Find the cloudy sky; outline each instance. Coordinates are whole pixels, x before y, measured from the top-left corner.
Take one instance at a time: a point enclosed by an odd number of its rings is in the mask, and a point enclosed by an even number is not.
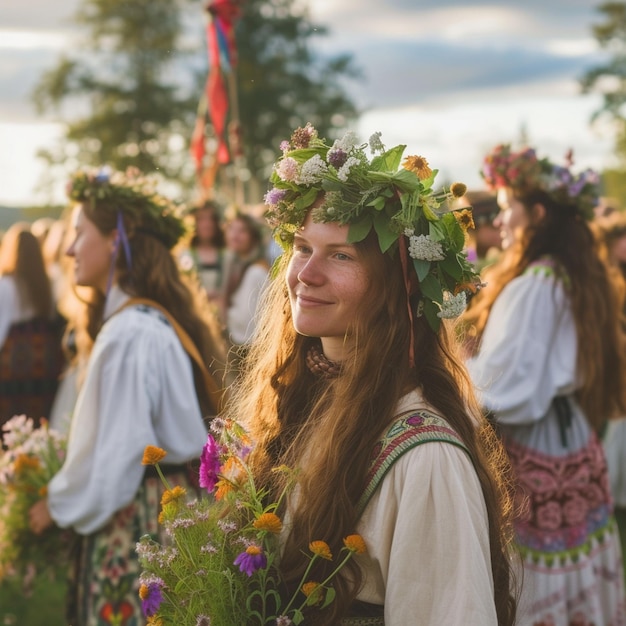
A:
[[[603,168],[610,165],[612,140],[608,130],[590,126],[589,117],[601,105],[598,95],[582,96],[577,81],[586,70],[604,62],[591,33],[591,25],[600,21],[599,0],[482,0],[308,0],[312,19],[328,27],[331,35],[318,41],[323,53],[350,53],[365,78],[348,86],[357,104],[364,112],[358,126],[363,139],[379,130],[386,145],[408,144],[407,152],[423,154],[445,179],[462,180],[472,187],[480,186],[478,170],[483,153],[496,143],[517,141],[523,131],[541,154],[558,159],[572,146],[578,166]],[[72,48],[73,34],[70,19],[80,0],[13,0],[0,6],[0,205],[21,206],[44,200],[34,192],[43,165],[35,157],[37,149],[51,145],[61,131],[53,116],[37,117],[29,96],[42,72],[54,65],[63,49]]]

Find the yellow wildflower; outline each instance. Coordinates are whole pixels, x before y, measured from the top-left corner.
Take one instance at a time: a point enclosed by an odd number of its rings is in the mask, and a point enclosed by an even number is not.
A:
[[[148,617],[147,622],[146,621],[147,626],[163,626],[163,621],[159,616],[155,615]]]
[[[181,499],[186,495],[186,491],[182,486],[176,486],[171,489],[164,492],[161,499],[161,505],[164,506],[172,502],[175,502]]]
[[[259,530],[271,532],[277,534],[281,532],[282,528],[282,523],[280,519],[276,514],[269,512],[260,515],[253,523],[254,527]]]
[[[47,485],[43,485],[45,486],[40,487],[38,493],[39,496],[42,497],[42,498],[47,496]]]
[[[474,229],[475,225],[473,219],[472,210],[468,208],[453,212],[459,224],[465,233],[469,228]]]
[[[432,175],[432,170],[424,157],[418,156],[408,156],[404,159],[403,164],[404,169],[414,172],[420,180],[424,180],[428,178]]]
[[[347,549],[357,554],[364,554],[367,550],[366,545],[364,539],[359,534],[350,535],[344,539],[344,544]]]
[[[138,594],[140,599],[144,600],[148,597],[149,591],[148,585],[142,584],[141,583]]]
[[[309,544],[309,548],[313,554],[314,554],[328,560],[332,560],[332,554],[330,548],[326,542],[322,541],[314,541]]]
[[[318,604],[322,601],[322,593],[323,589],[319,583],[311,581],[311,582],[304,583],[301,589],[303,594],[308,598],[306,604],[311,606]]]
[[[155,465],[161,461],[167,454],[167,452],[161,448],[151,445],[145,446],[142,462],[143,465]]]

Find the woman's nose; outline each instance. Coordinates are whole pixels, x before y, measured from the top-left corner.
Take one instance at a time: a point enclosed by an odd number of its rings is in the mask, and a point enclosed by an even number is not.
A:
[[[492,223],[495,228],[500,228],[502,225],[502,211],[498,212],[494,218]]]
[[[301,268],[297,275],[299,282],[309,285],[315,285],[323,282],[324,276],[319,260],[312,254]]]

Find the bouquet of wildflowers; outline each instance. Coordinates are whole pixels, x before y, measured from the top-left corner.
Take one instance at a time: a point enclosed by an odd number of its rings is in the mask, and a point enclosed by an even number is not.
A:
[[[54,526],[38,537],[29,530],[28,511],[34,503],[45,496],[48,482],[60,469],[66,454],[66,436],[48,427],[46,420],[41,420],[41,426],[36,428],[32,419],[20,414],[9,420],[2,427],[2,437],[3,449],[0,456],[0,581],[10,577],[20,577],[25,581],[35,574],[52,573],[63,564],[69,541],[68,531],[64,531]]]
[[[324,541],[311,541],[309,554],[302,555],[309,561],[298,591],[288,600],[281,595],[281,582],[277,565],[282,522],[276,512],[296,480],[293,471],[285,466],[275,470],[286,473],[286,488],[277,502],[266,503],[267,493],[256,486],[247,461],[251,448],[247,435],[241,426],[232,422],[226,423],[218,418],[214,420],[201,459],[198,484],[207,491],[201,498],[190,500],[182,486],[169,486],[157,463],[167,454],[163,449],[147,446],[143,463],[155,465],[166,487],[161,503],[160,523],[164,526],[166,541],[160,543],[145,535],[137,546],[142,568],[140,594],[144,611],[151,625],[204,626],[262,625],[290,626],[304,621],[303,609],[307,606],[325,607],[335,599],[331,580],[353,555],[365,551],[364,540],[357,534],[346,538],[335,568],[325,581],[318,582],[307,579],[316,559],[334,560],[329,547]]]

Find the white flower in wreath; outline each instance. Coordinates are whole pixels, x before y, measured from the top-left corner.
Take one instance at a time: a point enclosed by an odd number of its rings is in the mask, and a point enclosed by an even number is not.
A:
[[[437,316],[443,319],[451,319],[459,317],[465,310],[467,305],[466,293],[462,291],[455,295],[449,292],[444,292],[444,300],[441,309],[437,314]]]

